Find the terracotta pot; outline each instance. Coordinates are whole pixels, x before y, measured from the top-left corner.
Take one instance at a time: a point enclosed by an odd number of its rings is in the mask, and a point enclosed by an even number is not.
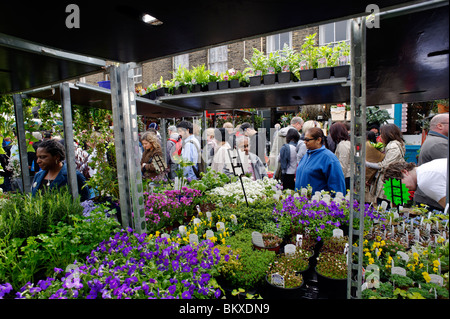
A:
[[[438,104],[438,113],[445,113],[449,112],[449,107],[448,105],[446,106],[442,104]]]

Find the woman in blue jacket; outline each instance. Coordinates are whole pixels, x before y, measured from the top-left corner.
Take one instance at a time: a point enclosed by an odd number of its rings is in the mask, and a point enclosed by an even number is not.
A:
[[[336,155],[329,150],[325,148],[324,143],[325,137],[322,130],[319,128],[310,128],[305,134],[304,141],[308,150],[301,160],[297,168],[296,175],[295,188],[297,191],[304,187],[305,189],[309,184],[312,188],[312,194],[316,191],[328,191],[341,192],[345,195],[346,194],[345,179],[341,165]]]
[[[59,142],[55,140],[48,140],[41,143],[36,150],[37,163],[42,170],[35,174],[31,189],[33,197],[38,191],[44,192],[62,187],[68,185],[67,167],[64,162],[65,158],[65,150],[63,145]],[[80,201],[84,201],[90,199],[90,193],[84,177],[81,173],[76,171],[78,187],[78,192],[81,197]]]

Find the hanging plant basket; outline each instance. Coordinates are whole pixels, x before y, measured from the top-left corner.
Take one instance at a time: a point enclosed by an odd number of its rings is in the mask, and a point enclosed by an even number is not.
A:
[[[315,69],[306,69],[304,70],[300,70],[300,80],[303,81],[310,81],[314,79],[315,75]]]
[[[344,77],[347,78],[349,77],[350,67],[350,65],[342,65],[338,66],[335,66],[333,69],[335,79],[336,78]]]

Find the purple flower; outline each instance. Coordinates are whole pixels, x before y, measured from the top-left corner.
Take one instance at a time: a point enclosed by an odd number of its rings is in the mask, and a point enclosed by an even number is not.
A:
[[[168,288],[169,293],[173,295],[176,291],[176,285],[173,285]]]
[[[184,291],[182,294],[182,299],[191,299],[192,293],[191,295],[190,291]]]
[[[219,298],[221,296],[221,292],[220,289],[217,289],[215,292],[214,296],[216,297],[214,298]]]

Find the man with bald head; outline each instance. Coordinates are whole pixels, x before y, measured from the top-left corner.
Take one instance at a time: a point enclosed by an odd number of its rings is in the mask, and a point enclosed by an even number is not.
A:
[[[449,113],[443,113],[434,116],[431,120],[429,132],[425,140],[420,149],[418,161],[418,166],[440,158],[447,158],[448,154],[448,141],[449,119]],[[414,195],[414,200],[417,205],[422,203],[428,205],[432,209],[437,209],[442,210],[442,207],[435,201],[428,197],[418,188]]]

